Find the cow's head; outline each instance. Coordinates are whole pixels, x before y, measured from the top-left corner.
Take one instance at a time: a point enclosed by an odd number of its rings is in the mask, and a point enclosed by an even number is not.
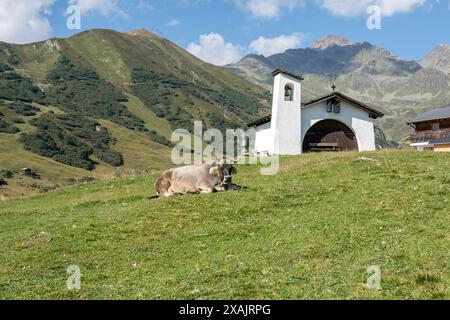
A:
[[[237,170],[234,164],[234,163],[224,160],[222,160],[210,169],[210,173],[211,175],[219,177],[224,184],[228,184],[232,182],[232,176],[233,174],[237,174]]]

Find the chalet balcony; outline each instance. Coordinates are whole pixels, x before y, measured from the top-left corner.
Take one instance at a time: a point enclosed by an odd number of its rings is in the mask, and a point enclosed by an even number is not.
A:
[[[412,133],[410,137],[411,143],[413,143],[426,142],[438,139],[450,138],[450,130],[440,130],[442,131],[428,132],[420,132],[413,134]]]

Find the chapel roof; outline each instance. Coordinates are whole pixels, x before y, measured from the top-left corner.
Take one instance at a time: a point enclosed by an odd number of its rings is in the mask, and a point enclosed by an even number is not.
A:
[[[301,81],[304,80],[303,76],[299,74],[291,72],[287,70],[280,68],[278,68],[272,72],[272,76],[274,77],[279,74],[284,74]]]
[[[334,98],[344,101],[368,112],[370,116],[374,119],[380,118],[384,116],[384,113],[376,109],[339,92],[333,92],[313,99],[302,103],[302,108],[306,108],[321,102]],[[249,127],[259,126],[271,122],[271,115],[268,115],[261,118],[255,120],[249,123],[248,126]]]

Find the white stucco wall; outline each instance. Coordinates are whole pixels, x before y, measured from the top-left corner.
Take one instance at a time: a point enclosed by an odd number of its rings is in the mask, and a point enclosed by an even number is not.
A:
[[[255,145],[255,152],[259,152],[270,153],[273,146],[273,137],[271,129],[271,122],[264,124],[256,128]]]
[[[328,113],[327,108],[326,101],[306,107],[302,109],[302,140],[303,142],[307,132],[313,125],[323,120],[330,119],[339,121],[345,124],[355,132],[359,148],[359,151],[376,151],[375,134],[374,123],[367,112],[346,102],[341,101],[341,113],[338,114],[334,113]]]
[[[290,76],[284,73],[278,73],[274,79],[274,83],[272,113],[272,121],[257,127],[256,132],[254,152],[268,152],[269,154],[288,155],[295,155],[303,153],[303,142],[307,132],[312,126],[321,121],[330,119],[340,121],[349,127],[355,134],[357,140],[359,151],[376,151],[374,119],[371,119],[368,112],[347,102],[341,100],[341,111],[339,114],[327,112],[327,106],[325,101],[303,108],[301,107],[302,87],[301,81]],[[294,97],[293,101],[286,101],[284,96],[285,88],[289,83],[294,89]]]
[[[301,139],[301,81],[282,73],[275,75],[274,84],[271,131],[272,129],[273,144],[269,151],[272,154],[287,155],[293,155],[300,154],[302,150]],[[291,85],[294,90],[294,97],[293,101],[285,101],[285,85]]]

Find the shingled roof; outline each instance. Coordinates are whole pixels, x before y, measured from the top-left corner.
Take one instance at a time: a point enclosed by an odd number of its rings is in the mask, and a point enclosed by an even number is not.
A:
[[[270,115],[263,117],[253,121],[252,122],[248,124],[248,127],[260,126],[261,125],[271,122],[271,115]]]
[[[343,94],[339,92],[333,92],[331,93],[311,100],[303,103],[303,107],[307,107],[323,101],[328,100],[332,98],[337,98],[347,102],[368,112],[372,118],[377,119],[375,118],[380,118],[384,116],[384,113],[363,103]]]
[[[436,109],[421,115],[409,121],[408,124],[412,124],[421,122],[437,120],[445,119],[450,118],[450,106],[438,109]]]
[[[284,69],[279,68],[272,72],[272,76],[274,77],[280,73],[285,74],[295,79],[302,81],[304,80],[303,76],[302,76],[299,74],[294,73]]]
[[[310,100],[306,102],[302,103],[302,108],[306,108],[312,105],[328,100],[332,98],[337,98],[364,110],[369,113],[371,117],[375,119],[383,117],[384,113],[365,104],[343,94],[339,92],[332,92],[332,93]],[[260,126],[271,121],[271,115],[269,115],[255,120],[248,124],[248,127]]]

